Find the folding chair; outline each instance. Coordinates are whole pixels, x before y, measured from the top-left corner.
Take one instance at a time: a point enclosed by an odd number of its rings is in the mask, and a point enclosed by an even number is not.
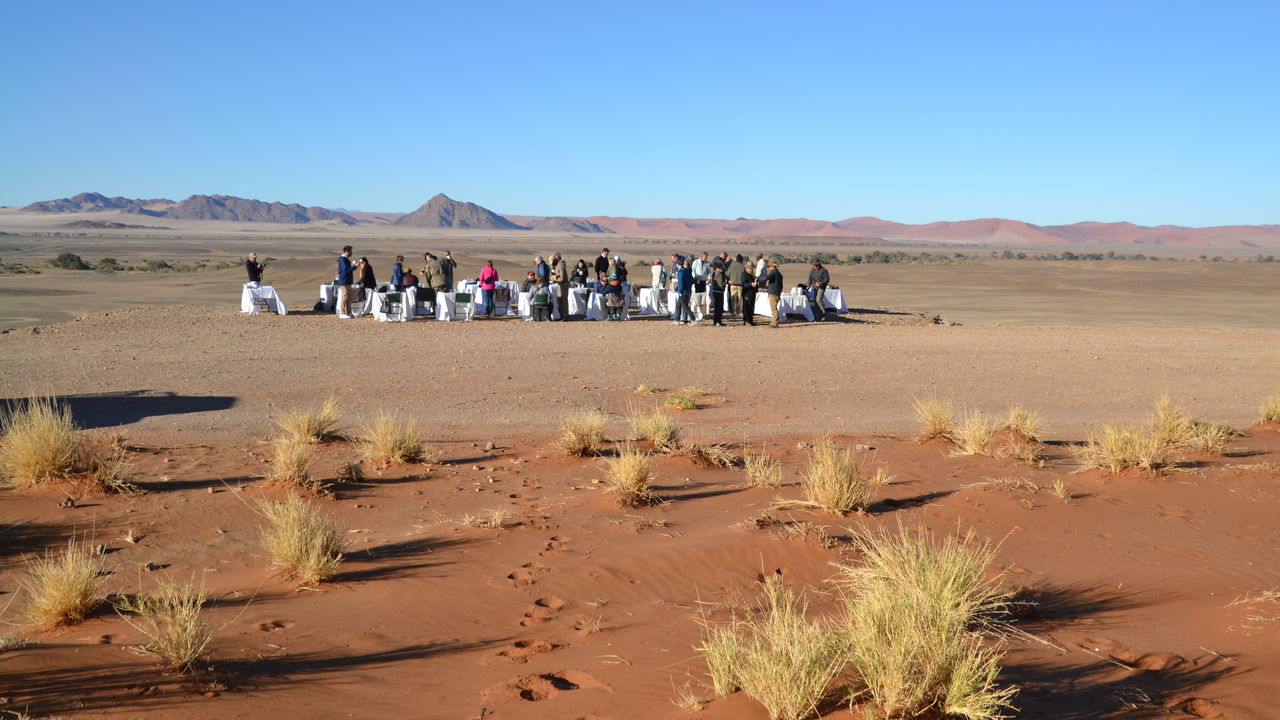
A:
[[[383,309],[383,313],[391,320],[400,321],[405,319],[402,292],[390,292],[385,294]]]
[[[532,315],[534,321],[549,321],[551,316],[551,307],[549,297],[549,293],[545,292],[534,293],[531,302]]]
[[[254,307],[257,309],[258,313],[273,313],[274,310],[269,300],[263,297],[254,296],[251,300]]]
[[[474,313],[473,301],[473,297],[471,293],[458,292],[454,293],[455,311],[462,320],[467,321],[471,321]]]
[[[495,315],[504,316],[510,314],[511,294],[510,287],[500,285],[493,290],[494,311]]]

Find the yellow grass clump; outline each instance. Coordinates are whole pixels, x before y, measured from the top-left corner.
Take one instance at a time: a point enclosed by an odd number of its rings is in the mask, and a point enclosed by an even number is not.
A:
[[[1074,448],[1076,458],[1083,468],[1104,468],[1117,472],[1127,469],[1154,470],[1164,466],[1167,462],[1169,447],[1159,432],[1153,429],[1136,426],[1107,424],[1099,431],[1090,433],[1085,444]]]
[[[366,460],[395,464],[414,462],[430,462],[434,454],[426,445],[416,423],[412,420],[402,421],[396,413],[382,411],[362,428],[358,442],[358,447]]]
[[[1041,441],[1039,434],[1041,419],[1037,414],[1020,406],[1014,406],[1009,409],[1004,428],[1021,435],[1025,439],[1035,442]]]
[[[306,442],[323,442],[340,438],[340,434],[335,429],[340,417],[338,402],[335,396],[330,395],[319,408],[302,408],[285,412],[277,420],[277,424],[285,437]]]
[[[0,476],[7,483],[20,487],[30,487],[44,482],[66,480],[82,482],[94,489],[103,491],[128,492],[135,489],[129,477],[130,467],[126,446],[106,439],[83,437],[77,429],[69,409],[46,397],[32,397],[4,408],[0,413]]]
[[[951,437],[956,447],[951,454],[958,456],[985,455],[991,455],[993,443],[998,429],[996,423],[989,421],[980,411],[966,414],[962,421],[953,429]]]
[[[1259,407],[1260,423],[1280,423],[1280,394],[1268,396],[1264,399]]]
[[[659,452],[674,452],[680,448],[682,440],[682,434],[678,423],[656,408],[647,412],[639,413],[633,413],[630,418],[631,435],[638,440],[646,440],[650,442],[655,450]]]
[[[732,468],[737,462],[737,458],[727,445],[703,440],[689,440],[683,442],[679,452],[698,465],[705,467]]]
[[[324,490],[322,483],[310,475],[310,468],[315,458],[315,449],[310,441],[287,436],[275,440],[269,445],[267,478],[274,482],[316,493]]]
[[[677,410],[693,410],[698,408],[696,399],[690,396],[679,393],[668,395],[664,403],[666,407]]]
[[[979,631],[993,626],[995,616],[1005,608],[1007,597],[985,573],[996,552],[988,543],[948,535],[939,541],[929,533],[915,534],[900,530],[897,534],[874,532],[854,538],[864,560],[860,565],[841,565],[838,579],[845,592],[845,617],[849,662],[855,678],[850,696],[852,702],[869,702],[876,716],[902,718],[930,716],[991,720],[1004,717],[1014,690],[996,686],[1002,653],[983,644]]]
[[[620,505],[627,508],[638,507],[650,504],[653,500],[650,484],[653,476],[648,453],[629,445],[624,445],[616,458],[610,458],[605,476],[605,491],[614,495]]]
[[[1184,446],[1191,442],[1195,434],[1195,423],[1188,415],[1183,405],[1172,400],[1168,394],[1164,394],[1157,399],[1154,412],[1148,419],[1148,424],[1157,440],[1167,447]]]
[[[705,627],[703,642],[696,649],[706,658],[716,694],[725,695],[738,688],[763,705],[772,720],[800,720],[817,712],[817,706],[843,665],[844,634],[827,622],[809,620],[805,617],[806,607],[802,599],[778,578],[769,577],[764,584],[766,606],[759,612],[734,618],[729,624]]]
[[[26,616],[32,623],[47,627],[53,627],[81,622],[101,601],[99,592],[104,579],[104,568],[101,557],[96,554],[92,547],[71,539],[61,552],[49,552],[29,562],[26,577],[20,582],[27,595]]]
[[[561,434],[557,441],[557,447],[568,456],[581,457],[597,453],[604,438],[604,429],[608,418],[596,409],[570,415],[561,423]]]
[[[913,398],[913,408],[916,414],[920,429],[916,436],[918,441],[922,442],[935,438],[951,440],[955,429],[954,419],[955,411],[955,405],[953,399],[930,395],[922,398]]]
[[[203,585],[187,584],[183,585],[164,579],[154,592],[124,597],[116,603],[117,610],[128,623],[148,639],[142,649],[163,659],[169,667],[179,671],[188,670],[206,652],[215,632],[202,618],[202,611],[208,595]]]
[[[810,463],[802,482],[808,503],[833,514],[842,515],[868,507],[875,499],[875,492],[870,486],[876,475],[866,471],[855,458],[851,448],[838,449],[832,436],[825,436],[816,441],[810,456]]]
[[[647,383],[642,383],[635,388],[634,391],[635,395],[648,396],[656,395],[660,390],[651,384]]]
[[[264,546],[271,555],[275,566],[286,569],[308,586],[333,577],[342,561],[346,543],[333,518],[299,497],[291,495],[282,501],[261,501],[258,510],[267,523],[262,536]]]
[[[747,481],[749,485],[764,487],[776,487],[782,484],[782,476],[781,461],[762,447],[758,449],[745,449],[743,456],[743,466]]]

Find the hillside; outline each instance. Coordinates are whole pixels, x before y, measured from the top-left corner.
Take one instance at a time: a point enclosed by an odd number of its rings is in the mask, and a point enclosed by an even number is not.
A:
[[[528,230],[528,227],[514,223],[504,217],[473,203],[456,201],[441,193],[433,197],[414,211],[395,220],[394,224],[398,225],[420,227],[499,230]]]
[[[193,195],[180,202],[164,199],[137,199],[121,197],[108,197],[91,191],[71,197],[34,203],[21,208],[21,212],[50,213],[71,213],[112,211],[166,218],[196,220],[216,220],[252,222],[305,223],[316,221],[331,221],[350,225],[358,223],[352,216],[320,207],[306,207],[296,203],[267,202],[224,195]]]
[[[118,210],[130,211],[148,209],[172,204],[173,200],[161,199],[139,199],[120,197],[107,197],[97,192],[86,192],[71,197],[33,203],[21,208],[23,212],[56,213],[95,212]]]

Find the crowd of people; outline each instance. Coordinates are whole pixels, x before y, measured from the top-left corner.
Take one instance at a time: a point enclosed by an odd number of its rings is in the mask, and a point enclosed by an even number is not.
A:
[[[768,294],[771,326],[776,327],[785,322],[785,314],[778,309],[785,282],[778,264],[758,252],[753,259],[723,252],[713,258],[706,251],[695,257],[672,253],[669,263],[656,259],[650,267],[650,286],[668,290],[674,304],[674,324],[687,325],[695,322],[690,300],[694,293],[708,293],[711,325],[725,327],[725,305],[731,318],[739,316],[743,325],[756,325],[754,308],[759,291]],[[560,292],[555,294],[561,320],[569,319],[568,288],[592,285],[610,307],[625,304],[624,289],[630,278],[626,262],[606,248],[590,263],[582,258],[570,269],[560,252],[537,258],[520,284],[521,292],[552,295],[551,285],[560,285]],[[453,291],[457,264],[448,250],[440,257],[425,251],[420,272],[416,275],[399,254],[392,267],[389,285],[398,292],[411,287],[434,293]],[[378,287],[373,267],[366,257],[352,262],[353,247],[345,245],[339,255],[335,280],[337,317],[352,319],[352,303],[364,301],[366,293]],[[804,288],[810,293],[817,321],[825,320],[824,295],[831,282],[828,270],[815,257]],[[494,293],[501,279],[491,259],[487,260],[476,277],[485,316],[494,315]],[[252,254],[246,264],[251,281],[260,281],[263,268]]]

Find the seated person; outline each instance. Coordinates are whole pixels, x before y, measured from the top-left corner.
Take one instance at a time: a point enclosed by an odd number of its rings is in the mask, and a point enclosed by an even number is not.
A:
[[[521,292],[532,293],[538,285],[538,278],[533,271],[530,271],[521,286]]]
[[[403,288],[418,287],[418,280],[416,275],[414,275],[411,269],[406,269],[401,276],[401,287]]]

